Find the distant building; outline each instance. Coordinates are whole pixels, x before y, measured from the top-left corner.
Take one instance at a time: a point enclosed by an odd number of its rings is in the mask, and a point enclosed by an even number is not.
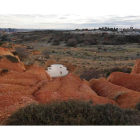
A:
[[[0,32],[12,33],[16,32],[16,29],[12,28],[0,28]]]
[[[134,29],[136,33],[137,32],[140,33],[140,29]]]
[[[123,28],[119,28],[118,31],[118,32],[122,32],[123,30]]]
[[[123,30],[123,31],[128,32],[132,32],[134,30],[132,26],[130,28],[124,29]]]

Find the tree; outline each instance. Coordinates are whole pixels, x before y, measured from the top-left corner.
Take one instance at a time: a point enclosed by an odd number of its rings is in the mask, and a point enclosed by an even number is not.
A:
[[[20,59],[21,60],[23,60],[29,56],[30,52],[25,48],[15,48],[16,51],[18,56]]]
[[[46,49],[41,53],[46,57],[44,58],[49,58],[49,56],[51,53],[52,52],[48,49]]]

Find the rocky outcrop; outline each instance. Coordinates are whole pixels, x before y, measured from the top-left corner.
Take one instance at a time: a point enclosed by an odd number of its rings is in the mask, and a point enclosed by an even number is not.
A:
[[[116,98],[116,100],[115,100],[118,105],[122,108],[133,109],[135,109],[135,107],[140,101],[140,92],[132,91],[128,92],[127,94],[127,92],[123,93],[120,93]]]
[[[111,73],[107,79],[108,81],[116,85],[122,86],[135,91],[139,91],[140,93],[140,75],[135,74],[131,74],[120,72],[114,72],[112,73]]]
[[[124,87],[113,84],[109,82],[104,78],[100,78],[102,79],[94,79],[90,80],[89,84],[92,89],[100,96],[106,97],[114,100],[120,107],[125,108],[135,108],[136,104],[140,102],[140,92],[135,92],[137,91],[130,90]]]
[[[4,69],[7,69],[8,71],[12,71],[10,70],[17,72],[22,72],[26,70],[23,63],[22,62],[14,63],[9,60],[5,58],[1,59],[0,60],[0,71]]]
[[[34,65],[31,66],[30,65],[26,71],[27,73],[36,74],[34,75],[39,75],[39,77],[42,77],[44,79],[49,79],[51,82],[52,79],[48,73],[42,68]]]
[[[18,72],[22,72],[26,70],[23,63],[21,62],[20,61],[18,57],[19,56],[15,56],[7,49],[9,48],[6,48],[0,47],[0,71],[4,70],[2,69],[7,69],[8,71],[12,71],[10,70]]]
[[[37,66],[37,70],[38,71],[34,70],[36,68],[35,66],[31,67],[31,68],[24,72],[9,74],[5,75],[0,78],[0,117],[0,121],[3,122],[7,117],[8,116],[12,114],[13,112],[22,107],[33,102],[38,103],[35,99],[33,95],[41,86],[50,81],[50,79],[44,69],[44,74],[42,68],[39,69]],[[24,102],[21,101],[24,99]],[[33,71],[35,72],[30,72]]]
[[[94,104],[101,103],[101,104],[108,103],[114,103],[115,105],[115,102],[106,98],[100,97],[87,85],[82,81],[80,80],[78,76],[75,75],[70,73],[70,74],[66,75],[68,76],[55,78],[50,82],[48,82],[41,87],[37,92],[33,94],[36,100],[39,102],[44,104],[44,103],[56,100],[62,100],[75,99],[88,100],[92,100]]]
[[[115,99],[116,96],[120,93],[124,93],[129,91],[130,90],[123,87],[115,85],[109,82],[104,78],[99,78],[101,79],[93,79],[89,81],[89,85],[91,88],[93,90],[100,96],[106,97],[111,99]]]
[[[81,80],[80,80],[78,76],[75,75],[70,73],[70,74],[67,75],[63,77],[53,78],[54,79],[50,82],[48,82],[41,87],[38,91],[33,94],[36,100],[40,103],[44,103],[56,100],[62,100],[75,99],[88,100],[92,100],[94,104],[100,103],[99,104],[111,103],[115,104],[115,102],[109,99],[102,97],[98,96],[90,87]]]
[[[108,98],[98,96],[88,85],[77,76],[71,73],[64,77],[60,77],[54,78],[51,80],[45,75],[46,71],[43,75],[43,70],[40,68],[41,71],[37,70],[32,73],[30,72],[32,68],[31,66],[31,69],[29,69],[25,72],[13,74],[6,75],[0,78],[0,100],[1,100],[0,104],[1,108],[0,107],[1,117],[1,121],[5,120],[5,117],[8,116],[21,107],[33,102],[40,103],[53,102],[51,101],[59,100],[61,101],[71,99],[77,99],[86,100],[84,101],[90,100],[95,104],[104,104],[109,103],[116,104],[113,100],[107,99]],[[27,100],[26,104],[21,102],[22,98],[27,99]],[[9,108],[11,108],[11,111],[9,111]],[[4,104],[5,101],[5,106]]]
[[[140,59],[138,59],[135,63],[135,64],[131,72],[133,74],[140,74]]]

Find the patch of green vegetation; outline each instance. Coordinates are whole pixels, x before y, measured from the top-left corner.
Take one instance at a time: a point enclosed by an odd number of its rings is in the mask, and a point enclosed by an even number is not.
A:
[[[0,40],[0,47],[3,43],[2,40],[1,42]]]
[[[32,104],[26,107],[20,109],[10,116],[6,124],[9,125],[139,125],[140,123],[140,115],[139,111],[122,109],[117,106],[111,104],[101,105],[95,105],[91,104],[94,102],[90,101],[70,100],[66,101],[49,103],[45,105],[40,105]]]
[[[140,102],[137,104],[136,104],[135,108],[140,111]]]
[[[12,52],[13,55],[17,55],[17,52]]]
[[[9,71],[8,69],[2,69],[2,72],[5,73]]]
[[[131,70],[133,70],[129,67],[125,66],[121,68],[119,67],[115,67],[108,69],[100,69],[98,70],[95,68],[90,67],[89,70],[87,70],[83,71],[83,72],[80,76],[81,79],[85,79],[89,81],[90,80],[94,78],[99,79],[97,78],[103,77],[107,77],[113,72],[118,72],[131,73]],[[99,63],[100,67],[103,67],[104,65],[105,64]]]
[[[18,63],[19,62],[17,58],[13,56],[9,55],[5,55],[6,58],[10,61],[14,63]]]

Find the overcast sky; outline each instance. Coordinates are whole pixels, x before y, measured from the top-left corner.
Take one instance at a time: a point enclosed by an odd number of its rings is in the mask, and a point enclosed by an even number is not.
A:
[[[97,28],[105,26],[108,27],[128,28],[132,25],[135,28],[140,28],[140,14],[139,1],[137,0],[130,1],[126,0],[71,0],[5,0],[1,2],[0,3],[0,28],[30,28],[45,29],[43,28],[50,29],[64,29],[87,28]]]

